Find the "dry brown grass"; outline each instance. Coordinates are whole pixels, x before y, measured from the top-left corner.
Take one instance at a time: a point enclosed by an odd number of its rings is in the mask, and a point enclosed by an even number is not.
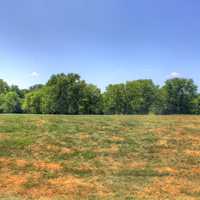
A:
[[[184,200],[200,200],[200,117],[196,116],[75,116],[30,116],[9,116],[1,117],[0,124],[0,199],[9,200],[15,197],[19,200],[75,200],[79,199],[88,200]]]

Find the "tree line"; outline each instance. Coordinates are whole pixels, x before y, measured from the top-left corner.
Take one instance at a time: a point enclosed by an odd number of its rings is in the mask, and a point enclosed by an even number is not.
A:
[[[119,84],[109,84],[104,93],[95,85],[86,83],[78,74],[71,73],[67,74],[60,74],[52,75],[46,84],[38,84],[33,86],[28,89],[19,89],[19,87],[14,85],[9,86],[4,80],[0,79],[0,113],[20,113],[43,114],[125,114],[147,114],[151,113],[158,114],[200,114],[200,95],[197,88],[192,79],[180,78],[168,79],[162,87],[155,85],[153,81],[149,79],[134,80]]]

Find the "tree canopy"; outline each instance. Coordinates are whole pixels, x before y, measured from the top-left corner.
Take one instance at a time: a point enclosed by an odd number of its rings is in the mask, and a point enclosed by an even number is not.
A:
[[[0,113],[21,113],[44,114],[146,114],[150,113],[161,114],[200,114],[200,94],[198,94],[197,87],[191,79],[177,78],[167,80],[162,87],[155,85],[153,81],[149,79],[145,79],[129,81],[125,83],[113,84],[109,85],[103,93],[96,85],[89,84],[77,74],[72,73],[66,74],[62,73],[60,74],[52,75],[45,85],[37,84],[25,90],[21,90],[18,86],[13,85],[9,86],[4,80],[0,79]]]

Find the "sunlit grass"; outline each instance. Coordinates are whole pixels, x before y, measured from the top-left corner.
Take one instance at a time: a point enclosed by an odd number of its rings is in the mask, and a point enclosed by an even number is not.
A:
[[[118,199],[150,200],[171,199],[184,199],[191,200],[200,198],[200,117],[196,116],[102,116],[71,116],[25,115],[0,115],[0,199],[8,200],[43,199],[50,199],[54,200],[67,199]]]

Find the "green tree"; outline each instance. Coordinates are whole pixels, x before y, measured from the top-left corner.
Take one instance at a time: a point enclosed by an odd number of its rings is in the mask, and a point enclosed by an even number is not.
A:
[[[103,109],[105,114],[126,114],[127,112],[127,105],[126,92],[126,88],[124,84],[116,84],[112,85],[111,83],[106,89],[106,90],[103,95],[104,109]]]
[[[193,99],[192,104],[192,112],[190,113],[194,114],[198,114],[199,116],[200,112],[200,94],[198,94],[196,98]]]
[[[9,87],[7,83],[1,79],[0,80],[0,95],[3,94],[4,94],[9,91]]]
[[[102,98],[100,89],[98,89],[95,85],[89,84],[84,86],[83,95],[80,105],[80,113],[83,114],[98,114],[102,113]]]
[[[163,86],[165,102],[166,107],[165,110],[165,114],[191,114],[193,109],[193,102],[197,95],[197,87],[191,79],[179,78],[175,78],[166,81],[164,87]]]
[[[150,105],[150,109],[149,112],[155,114],[164,114],[166,109],[166,105],[165,90],[164,92],[163,88],[159,88],[158,85],[155,93],[155,98],[151,106]]]
[[[17,85],[11,85],[11,88],[10,86],[9,91],[12,91],[17,93],[17,94],[20,98],[24,98],[25,96],[25,90],[21,90]]]
[[[21,105],[21,100],[17,93],[12,91],[8,92],[2,96],[0,102],[1,100],[1,103],[0,110],[5,113],[20,113],[22,112]]]
[[[36,84],[34,85],[29,88],[29,92],[30,92],[41,89],[44,85],[42,84]]]
[[[156,99],[156,96],[158,88],[159,87],[155,86],[152,80],[144,79],[146,80],[140,80],[130,81],[126,83],[126,93],[127,99],[126,99],[128,106],[128,113],[133,114],[145,114],[149,113],[153,104]]]
[[[71,73],[66,75],[67,74],[61,74],[53,75],[45,85],[35,85],[29,88],[29,90],[21,90],[16,86],[9,87],[3,80],[0,80],[0,112],[19,112],[20,109],[16,111],[16,107],[11,105],[20,105],[22,101],[24,110],[28,113],[60,114],[103,114],[101,113],[110,114],[145,114],[149,113],[162,114],[200,114],[200,98],[197,94],[197,87],[191,79],[183,79],[178,78],[167,80],[164,86],[160,88],[153,83],[153,81],[148,79],[142,80],[129,81],[124,84],[110,84],[102,95],[101,92],[95,85],[89,84],[82,80],[78,74]],[[18,104],[14,103],[19,102]]]
[[[63,74],[53,75],[48,82],[47,85],[49,88],[49,92],[51,92],[50,96],[51,100],[52,103],[53,101],[54,106],[53,106],[55,115],[56,114],[79,114],[80,110],[80,104],[84,95],[84,89],[86,85],[85,81],[81,80],[80,80],[80,75],[71,73],[67,75]]]
[[[42,97],[42,91],[38,90],[35,90],[37,91],[30,92],[26,94],[25,99],[23,103],[23,110],[27,113],[38,114],[42,113],[41,109]]]

